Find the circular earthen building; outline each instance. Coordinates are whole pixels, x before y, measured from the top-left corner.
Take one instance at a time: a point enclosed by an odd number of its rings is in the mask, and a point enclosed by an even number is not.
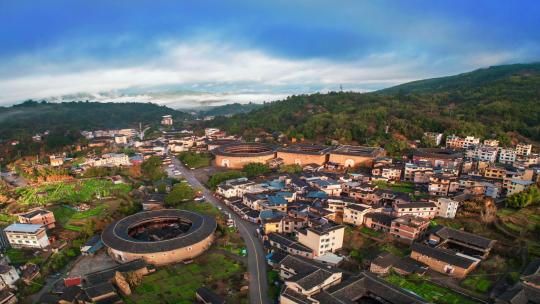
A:
[[[245,165],[251,163],[262,163],[264,164],[275,157],[275,148],[269,145],[258,143],[237,143],[220,146],[211,151],[215,156],[215,162],[216,166],[236,169],[240,169]]]
[[[162,265],[191,259],[199,255],[211,246],[217,224],[214,218],[189,211],[174,209],[166,209],[162,210],[150,211],[137,213],[124,218],[108,226],[102,234],[102,240],[112,258],[119,262],[123,263],[137,259],[142,258],[147,262],[154,265]]]

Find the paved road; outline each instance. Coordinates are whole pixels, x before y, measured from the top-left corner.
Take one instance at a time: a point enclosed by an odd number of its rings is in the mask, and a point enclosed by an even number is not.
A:
[[[267,272],[266,268],[265,253],[261,241],[255,236],[257,227],[254,224],[244,221],[233,212],[229,212],[237,225],[241,236],[246,244],[248,255],[249,289],[250,297],[250,303],[266,304],[271,302],[267,295],[268,293]],[[197,180],[191,170],[187,168],[177,159],[171,156],[172,162],[177,170],[181,172],[184,179],[194,188],[202,189],[203,194],[208,202],[225,210],[225,205],[213,196],[213,193]],[[172,175],[172,168],[167,168],[168,175]]]

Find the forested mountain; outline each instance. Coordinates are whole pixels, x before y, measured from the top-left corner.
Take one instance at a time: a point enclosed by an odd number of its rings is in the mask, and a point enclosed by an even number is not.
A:
[[[246,104],[234,103],[232,104],[225,104],[227,105],[209,107],[199,111],[196,110],[200,116],[204,117],[205,116],[228,116],[241,113],[246,113],[258,108],[259,108],[265,105],[261,104],[251,103]]]
[[[48,130],[93,130],[103,128],[114,128],[137,127],[139,122],[143,124],[154,123],[159,123],[161,116],[170,114],[177,120],[183,120],[189,118],[188,114],[155,104],[145,103],[111,103],[89,102],[74,102],[54,103],[29,101],[9,107],[0,107],[0,139],[11,139],[19,137],[24,137]]]
[[[352,142],[382,145],[391,150],[402,150],[406,145],[405,140],[421,139],[423,132],[429,131],[473,135],[498,139],[507,145],[511,140],[528,138],[533,141],[540,141],[540,64],[522,64],[492,67],[455,76],[417,81],[373,93],[332,92],[327,94],[318,94],[293,96],[281,101],[274,102],[256,110],[228,118],[219,117],[207,124],[223,128],[230,132],[250,137],[256,136],[260,131],[275,132],[283,132],[293,137],[322,141],[333,139],[343,142]],[[389,132],[384,132],[387,125]]]

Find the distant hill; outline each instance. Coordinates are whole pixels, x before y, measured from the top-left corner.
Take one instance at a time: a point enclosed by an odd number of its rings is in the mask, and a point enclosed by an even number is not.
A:
[[[518,64],[495,66],[479,69],[474,71],[452,76],[443,77],[414,81],[378,91],[381,93],[392,94],[400,92],[405,94],[412,93],[420,94],[427,93],[438,93],[451,91],[456,92],[460,92],[468,90],[475,90],[483,86],[491,86],[498,82],[507,82],[513,79],[516,80],[515,84],[519,84],[519,80],[525,79],[540,73],[540,63],[535,63],[531,64]],[[526,83],[520,83],[526,85]]]
[[[250,138],[257,137],[260,131],[273,132],[282,132],[291,137],[304,138],[308,140],[324,141],[337,140],[341,142],[382,145],[391,151],[398,151],[407,147],[406,140],[421,140],[423,132],[430,131],[474,135],[489,138],[496,138],[507,144],[516,139],[522,140],[527,138],[532,141],[540,142],[540,64],[517,64],[492,67],[454,76],[417,81],[371,93],[335,92],[320,94],[293,96],[281,101],[274,102],[245,114],[238,114],[228,118],[221,117],[207,123]],[[389,132],[385,132],[387,125]]]
[[[173,116],[175,120],[184,120],[190,117],[188,114],[159,105],[148,103],[111,103],[89,102],[71,102],[55,103],[27,101],[21,104],[8,107],[0,107],[0,139],[8,139],[30,135],[47,130],[90,130],[104,128],[116,128],[137,127],[139,122],[143,124],[159,123],[161,116],[169,114]]]
[[[208,116],[228,116],[242,113],[246,113],[264,106],[264,104],[249,103],[247,104],[234,103],[232,104],[228,104],[220,106],[207,107],[201,110],[195,109],[199,116],[203,117]]]

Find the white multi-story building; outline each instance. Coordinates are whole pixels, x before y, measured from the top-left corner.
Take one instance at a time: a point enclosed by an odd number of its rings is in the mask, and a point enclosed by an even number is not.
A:
[[[468,149],[472,147],[476,146],[480,144],[480,138],[477,138],[472,136],[468,136],[464,138],[459,137],[455,135],[448,135],[446,139],[446,146],[447,148],[458,149]]]
[[[161,123],[162,125],[166,125],[170,126],[173,125],[173,120],[172,115],[165,115],[163,116],[162,117]]]
[[[14,288],[16,287],[16,283],[20,278],[20,277],[17,271],[13,266],[5,264],[0,264],[0,280],[3,286],[9,286],[10,288]]]
[[[131,164],[129,158],[126,154],[112,153],[106,153],[108,154],[103,154],[101,158],[99,158],[91,159],[87,160],[85,164],[89,166],[104,167],[109,167],[130,166]]]
[[[343,244],[344,233],[345,227],[341,225],[326,224],[321,226],[304,228],[297,231],[298,241],[302,244],[312,249],[315,257],[323,255],[330,252],[333,252],[342,248]]]
[[[480,146],[474,146],[473,148],[466,151],[466,156],[475,160],[494,163],[497,159],[498,150],[496,147],[483,145],[478,145]]]
[[[501,148],[503,147],[499,148],[499,161],[500,163],[509,164],[513,163],[516,161],[517,155],[516,150],[512,148]]]
[[[455,218],[456,213],[459,205],[459,202],[456,201],[448,198],[439,198],[436,200],[431,201],[437,206],[437,212],[436,216],[438,217],[449,218]]]
[[[42,225],[30,224],[15,223],[3,229],[11,246],[15,248],[45,248],[49,246],[49,240],[47,235],[46,230]]]
[[[532,145],[530,144],[519,144],[517,145],[516,146],[516,154],[519,156],[526,156],[531,154],[532,150]]]

